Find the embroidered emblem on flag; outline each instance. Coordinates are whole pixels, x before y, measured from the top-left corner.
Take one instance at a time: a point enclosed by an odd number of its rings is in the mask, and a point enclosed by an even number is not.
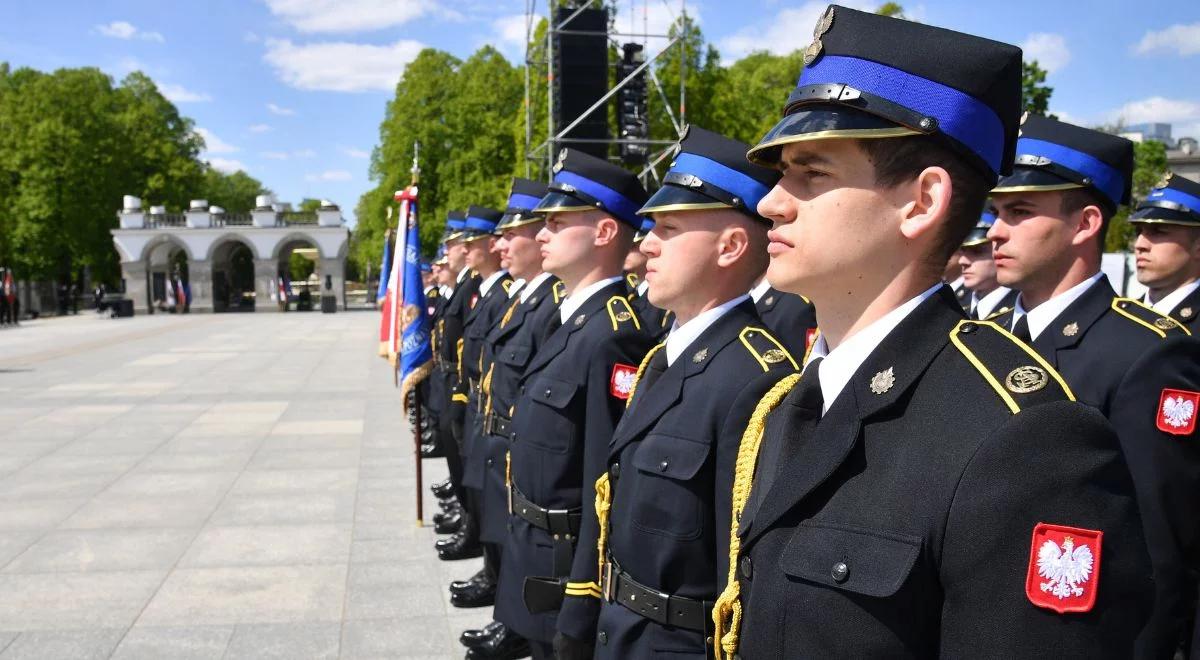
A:
[[[628,399],[630,395],[637,373],[637,367],[630,365],[619,363],[614,365],[610,381],[610,393],[613,397],[621,399]]]
[[[1028,598],[1034,605],[1061,613],[1090,611],[1094,606],[1099,583],[1102,532],[1098,531],[1044,523],[1038,523],[1033,532],[1025,590]]]
[[[1169,389],[1163,389],[1156,417],[1156,424],[1158,429],[1169,434],[1180,435],[1190,435],[1196,429],[1196,418],[1197,408],[1200,408],[1200,393],[1188,391]]]

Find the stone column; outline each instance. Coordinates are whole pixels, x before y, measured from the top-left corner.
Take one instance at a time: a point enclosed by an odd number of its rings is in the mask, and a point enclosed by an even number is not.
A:
[[[332,294],[336,297],[338,310],[345,310],[345,290],[344,259],[329,259],[321,258],[320,263],[320,276],[321,280],[320,291],[322,296]],[[326,290],[326,280],[328,276],[331,280],[332,291]],[[315,300],[313,304],[319,304]]]
[[[141,314],[152,313],[149,304],[149,285],[147,277],[147,268],[145,262],[139,261],[121,262],[122,274],[125,284],[124,298],[133,301],[135,314]]]
[[[278,293],[278,260],[271,258],[254,260],[255,272],[255,313],[264,313],[279,312],[280,308],[277,301]],[[273,292],[276,297],[276,301],[272,301]]]
[[[190,313],[210,313],[214,312],[213,288],[212,284],[213,276],[213,265],[211,260],[189,261],[188,267],[189,283],[191,294]]]

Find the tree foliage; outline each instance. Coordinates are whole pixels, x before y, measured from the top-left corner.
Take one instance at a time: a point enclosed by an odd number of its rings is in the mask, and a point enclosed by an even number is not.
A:
[[[245,213],[255,208],[255,199],[258,195],[271,194],[272,191],[264,187],[260,181],[240,170],[228,175],[211,167],[205,167],[200,188],[200,198],[205,199],[212,205],[218,206],[231,213]]]
[[[1022,109],[1030,114],[1048,116],[1055,119],[1055,115],[1049,114],[1049,101],[1054,89],[1045,84],[1047,71],[1041,68],[1036,60],[1023,62],[1022,71]]]

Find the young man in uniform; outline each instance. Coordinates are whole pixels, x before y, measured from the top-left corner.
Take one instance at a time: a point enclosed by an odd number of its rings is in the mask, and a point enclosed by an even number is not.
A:
[[[624,409],[637,366],[653,342],[629,302],[621,266],[642,220],[636,213],[648,197],[635,175],[621,167],[571,149],[564,149],[554,169],[554,182],[536,210],[546,214],[546,224],[538,234],[545,269],[562,279],[567,293],[554,320],[559,326],[525,367],[511,425],[510,527],[503,552],[495,618],[529,641],[535,657],[584,658],[590,658],[599,604],[595,594],[598,528],[593,506],[595,480],[606,470],[605,459],[612,432]]]
[[[1100,410],[1115,427],[1135,482],[1149,553],[1154,565],[1156,597],[1149,623],[1137,641],[1136,658],[1169,658],[1180,644],[1195,601],[1190,573],[1200,559],[1200,518],[1195,515],[1195,503],[1200,501],[1200,453],[1194,440],[1195,409],[1200,403],[1200,343],[1174,320],[1132,300],[1118,298],[1100,268],[1106,230],[1113,213],[1130,198],[1134,146],[1126,139],[1037,116],[1028,116],[1023,123],[1013,174],[1002,179],[991,195],[999,216],[990,233],[1000,283],[1022,291],[1012,311],[993,319],[1027,341],[1060,372],[1079,400]]]
[[[996,268],[992,253],[992,245],[987,235],[996,218],[995,214],[989,210],[984,212],[975,228],[970,231],[959,252],[959,263],[965,287],[971,292],[967,309],[969,317],[976,320],[987,319],[994,314],[1002,313],[1011,309],[1019,292],[1000,285],[996,278]]]
[[[1200,184],[1179,176],[1168,174],[1167,178],[1147,196],[1130,219],[1137,231],[1134,248],[1138,281],[1148,288],[1143,303],[1163,315],[1169,315],[1185,325],[1195,335],[1200,328]]]
[[[500,237],[497,246],[512,275],[525,282],[520,292],[507,303],[507,308],[487,337],[485,363],[491,365],[484,379],[485,406],[483,411],[480,454],[483,466],[480,525],[482,542],[501,548],[506,538],[509,515],[506,480],[512,415],[519,393],[518,383],[527,365],[547,339],[552,329],[552,320],[565,293],[561,282],[542,268],[541,244],[535,239],[544,223],[544,217],[531,211],[548,192],[546,184],[517,177],[514,181],[505,214],[497,228]],[[467,655],[471,658],[498,658],[523,657],[529,654],[528,642],[498,621],[494,621],[481,629],[464,631],[459,641],[472,650]],[[478,577],[451,585],[452,594],[469,594]]]
[[[692,125],[683,135],[679,152],[660,189],[638,213],[655,216],[655,226],[640,246],[648,258],[649,302],[675,313],[669,335],[644,358],[627,409],[606,452],[609,471],[597,486],[596,508],[606,549],[598,576],[602,597],[594,657],[620,659],[657,658],[663,649],[699,657],[708,654],[712,605],[727,576],[732,481],[741,433],[760,398],[775,382],[798,369],[798,362],[763,325],[747,292],[767,265],[766,235],[771,223],[756,212],[757,204],[779,178],[778,171],[749,164],[744,155],[750,146]]]
[[[1151,592],[1148,562],[1131,479],[1112,430],[1099,413],[1075,402],[1053,368],[994,324],[967,320],[952,291],[942,280],[944,265],[976,222],[998,174],[1010,170],[1017,136],[1022,58],[1017,47],[939,28],[833,6],[819,20],[801,77],[780,121],[748,155],[752,161],[779,166],[783,177],[757,208],[772,221],[768,279],[784,291],[803,291],[818,308],[821,331],[801,378],[789,376],[763,398],[743,437],[733,489],[730,581],[713,614],[722,659],[736,653],[747,660],[806,657],[1128,657]]]

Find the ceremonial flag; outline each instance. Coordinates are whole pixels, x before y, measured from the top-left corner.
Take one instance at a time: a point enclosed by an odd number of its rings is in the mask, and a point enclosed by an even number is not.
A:
[[[430,343],[430,320],[425,312],[426,305],[419,262],[419,235],[417,189],[415,185],[396,193],[396,200],[401,202],[393,261],[389,279],[390,309],[390,333],[389,356],[400,372],[401,402],[407,402],[407,395],[432,369],[432,351]]]
[[[176,300],[177,311],[181,313],[185,310],[187,303],[187,294],[184,288],[183,281],[178,275],[175,280]]]
[[[389,232],[385,232],[382,263],[381,262],[379,284],[377,292],[377,303],[380,303],[385,297],[388,291],[388,287],[392,263],[392,234],[389,227]],[[388,208],[388,219],[390,222],[391,210],[390,205]]]
[[[381,265],[381,273],[377,295],[377,306],[380,310],[379,351],[379,357],[388,358],[391,335],[391,322],[393,310],[391,303],[391,288],[393,284],[390,280],[393,269],[392,231],[390,227],[385,234],[383,257]],[[387,215],[389,223],[393,211],[389,205]]]
[[[6,298],[10,305],[16,301],[16,289],[13,278],[12,270],[6,270],[5,273],[2,288],[4,297]]]

